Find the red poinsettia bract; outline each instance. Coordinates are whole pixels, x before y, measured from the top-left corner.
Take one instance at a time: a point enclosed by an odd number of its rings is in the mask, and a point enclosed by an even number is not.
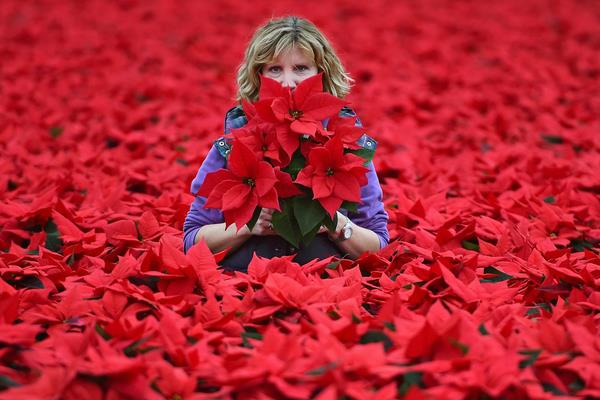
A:
[[[245,144],[250,150],[256,154],[260,154],[262,159],[269,161],[276,165],[280,165],[283,158],[281,154],[281,147],[277,141],[276,136],[276,131],[274,125],[269,123],[258,123],[254,124],[251,124],[233,131],[235,139]]]
[[[368,169],[363,165],[364,159],[354,154],[344,152],[343,144],[339,139],[334,137],[323,146],[313,148],[310,152],[308,158],[308,163],[305,168],[301,170],[297,177],[296,182],[304,186],[312,188],[314,199],[317,199],[332,218],[336,211],[344,201],[360,202],[360,187],[367,183],[366,173]]]
[[[207,197],[205,208],[217,208],[223,211],[226,226],[235,223],[238,230],[250,221],[257,206],[275,209],[279,210],[278,196],[275,186],[278,181],[273,168],[268,162],[259,159],[246,145],[239,141],[234,140],[228,164],[228,169],[222,169],[207,175],[204,183],[197,194]]]
[[[347,102],[323,91],[322,72],[303,81],[293,90],[283,87],[277,82],[261,75],[261,89],[259,93],[259,100],[255,105],[257,115],[265,121],[276,124],[277,138],[285,152],[290,158],[299,145],[299,135],[306,135],[313,138],[317,132],[323,131],[322,120],[333,115],[337,115],[339,111]]]

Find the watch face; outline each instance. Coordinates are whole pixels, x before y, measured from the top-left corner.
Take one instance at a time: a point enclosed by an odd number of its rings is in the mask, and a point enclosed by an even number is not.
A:
[[[352,234],[352,227],[349,226],[344,228],[342,233],[344,241],[350,238]]]

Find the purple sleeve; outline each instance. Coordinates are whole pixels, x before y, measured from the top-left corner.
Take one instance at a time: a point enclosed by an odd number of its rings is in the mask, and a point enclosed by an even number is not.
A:
[[[183,228],[184,230],[184,251],[186,252],[193,246],[195,237],[198,230],[204,225],[220,223],[224,221],[222,212],[217,209],[207,209],[203,207],[206,201],[206,197],[196,196],[186,217]],[[225,168],[225,160],[220,154],[214,145],[210,150],[206,158],[200,167],[191,185],[191,193],[196,193],[199,189],[205,178],[208,173],[213,172],[221,168]]]
[[[373,163],[369,161],[367,176],[368,180],[367,184],[361,187],[361,199],[362,203],[357,207],[357,213],[351,213],[349,216],[354,223],[362,227],[373,231],[378,235],[380,242],[380,248],[385,247],[389,241],[389,233],[387,227],[388,215],[384,208],[382,200],[382,191]]]

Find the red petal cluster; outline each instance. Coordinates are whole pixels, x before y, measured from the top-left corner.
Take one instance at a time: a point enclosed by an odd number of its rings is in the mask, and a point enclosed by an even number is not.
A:
[[[241,141],[234,141],[233,150],[228,160],[228,168],[219,170],[213,173],[208,174],[203,184],[197,194],[208,198],[205,207],[212,208],[217,208],[223,211],[224,217],[227,224],[235,223],[239,231],[251,218],[256,206],[279,209],[278,195],[275,186],[278,180],[274,168],[267,162],[262,160]]]
[[[256,124],[252,124],[248,127],[244,127],[234,130],[234,135],[237,141],[241,142],[251,150],[254,154],[259,155],[259,159],[263,160],[267,160],[274,165],[281,165],[281,160],[285,158],[280,154],[281,148],[277,141],[275,127],[271,124],[258,123]]]
[[[292,183],[292,177],[297,175],[298,171],[284,171],[279,168],[291,164],[293,154],[300,146],[302,154],[309,154],[309,166],[295,166],[301,170],[296,182],[313,189],[314,196],[332,218],[344,200],[360,203],[360,187],[368,182],[365,173],[369,170],[362,166],[364,159],[353,154],[344,155],[344,143],[354,139],[348,148],[357,148],[356,141],[361,130],[349,125],[354,123],[354,118],[342,118],[337,115],[346,102],[328,93],[323,92],[323,74],[320,73],[303,81],[293,90],[284,87],[278,82],[261,75],[260,100],[254,103],[242,102],[248,120],[246,125],[233,131],[234,139],[229,159],[228,168],[209,173],[197,194],[207,198],[204,207],[222,210],[227,225],[235,223],[239,229],[251,220],[258,207],[272,208],[281,211],[279,199],[304,193]],[[323,121],[331,122],[329,131],[323,127]],[[336,137],[338,130],[340,139],[330,140],[330,136]],[[272,165],[277,166],[277,179]],[[325,146],[317,146],[324,141]],[[301,214],[294,218],[303,218]]]
[[[515,1],[491,2],[424,1],[414,2],[308,2],[305,10],[295,1],[237,3],[226,8],[219,2],[121,1],[37,2],[0,1],[0,158],[0,399],[150,399],[285,398],[420,399],[509,398],[536,399],[600,397],[600,181],[600,152],[598,19],[594,2]],[[253,261],[247,274],[224,274],[215,263],[220,259],[201,244],[183,255],[181,226],[193,197],[186,193],[204,155],[220,131],[234,91],[234,74],[250,31],[268,15],[300,14],[313,19],[328,35],[356,80],[351,100],[380,143],[374,161],[382,181],[393,243],[378,254],[364,255],[356,261],[323,260],[300,267],[287,258]]]
[[[314,138],[317,134],[325,135],[322,123],[324,119],[337,114],[347,102],[323,91],[323,74],[320,73],[301,82],[296,89],[283,88],[278,82],[261,75],[261,90],[259,94],[259,100],[255,105],[257,115],[263,120],[275,124],[278,140],[289,159],[300,144],[299,138],[302,136]]]
[[[297,177],[296,182],[312,189],[315,199],[317,199],[332,218],[343,202],[346,201],[360,203],[360,187],[368,182],[365,173],[369,170],[364,166],[364,159],[354,154],[344,152],[342,140],[335,137],[322,146],[315,147],[309,152],[308,163],[300,172]]]

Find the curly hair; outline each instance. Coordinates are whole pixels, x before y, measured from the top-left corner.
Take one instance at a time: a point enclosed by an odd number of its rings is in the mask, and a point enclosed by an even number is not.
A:
[[[238,69],[237,76],[238,92],[236,98],[238,102],[242,100],[257,101],[260,85],[259,75],[263,66],[270,63],[282,53],[295,46],[303,51],[307,57],[311,57],[315,62],[319,72],[323,72],[323,82],[324,90],[341,99],[348,94],[353,80],[345,70],[340,60],[329,42],[313,23],[305,19],[295,16],[287,16],[282,18],[271,20],[257,29],[249,43],[245,53],[244,59]]]

